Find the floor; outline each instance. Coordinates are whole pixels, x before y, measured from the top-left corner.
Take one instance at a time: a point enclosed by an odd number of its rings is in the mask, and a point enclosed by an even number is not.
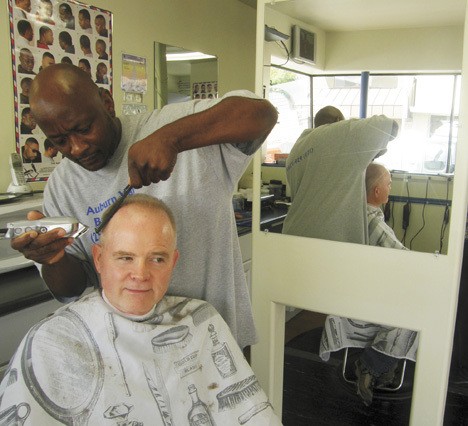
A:
[[[403,387],[398,392],[377,392],[371,407],[366,407],[355,393],[354,385],[344,380],[342,373],[342,354],[337,354],[325,363],[318,356],[318,346],[325,315],[306,311],[302,311],[286,323],[283,401],[283,425],[288,426],[321,426],[337,426],[370,425],[403,426],[409,424],[414,368],[414,363],[408,362]],[[444,426],[468,426],[468,379],[463,375],[456,380],[452,376],[447,399]],[[353,373],[349,371],[346,378],[350,379]]]

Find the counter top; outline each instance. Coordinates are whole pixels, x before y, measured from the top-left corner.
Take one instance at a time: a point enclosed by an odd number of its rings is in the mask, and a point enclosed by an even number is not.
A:
[[[275,233],[276,231],[270,228],[275,225],[281,224],[284,220],[287,214],[288,209],[287,206],[281,205],[272,205],[266,206],[261,209],[260,230],[270,230]],[[238,212],[244,216],[241,218],[237,219],[236,224],[237,222],[238,235],[240,236],[251,232],[252,222],[251,211]]]

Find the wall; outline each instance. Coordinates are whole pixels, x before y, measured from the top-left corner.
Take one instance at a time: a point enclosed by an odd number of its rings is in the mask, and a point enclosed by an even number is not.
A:
[[[331,32],[326,34],[326,48],[325,71],[331,71],[396,71],[461,71],[463,40],[463,26],[446,27],[390,30],[373,31]]]
[[[218,61],[214,60],[212,61],[200,61],[192,63],[191,68],[191,76],[190,74],[191,84],[195,82],[212,81],[218,81]]]
[[[287,59],[286,52],[275,42],[265,42],[265,58],[271,58],[266,64],[281,64],[285,67],[309,74],[340,72],[367,71],[381,72],[388,71],[398,72],[411,71],[460,71],[462,62],[463,36],[463,26],[406,29],[369,31],[325,32],[319,28],[309,25],[278,12],[266,6],[265,19],[266,24],[273,27],[286,34],[290,35],[292,25],[299,24],[303,27],[316,33],[317,39],[317,60],[315,66],[298,64],[291,60],[284,64]],[[291,38],[284,43],[291,51]],[[267,77],[264,82],[268,81]]]
[[[217,56],[219,64],[219,94],[236,89],[245,89],[254,90],[255,58],[255,10],[237,0],[199,0],[195,2],[189,2],[182,0],[140,0],[136,3],[125,0],[115,0],[111,2],[102,0],[84,2],[113,12],[113,50],[114,94],[117,111],[121,110],[123,93],[119,90],[121,73],[121,53],[129,53],[146,57],[148,66],[148,91],[143,101],[149,108],[153,108],[153,89],[152,70],[154,65],[153,58],[153,42],[157,41],[186,48],[190,50],[206,52]],[[2,95],[0,103],[0,114],[2,121],[0,128],[0,192],[5,191],[10,180],[7,155],[15,149],[15,139],[12,80],[8,12],[5,0],[0,13],[0,89]]]

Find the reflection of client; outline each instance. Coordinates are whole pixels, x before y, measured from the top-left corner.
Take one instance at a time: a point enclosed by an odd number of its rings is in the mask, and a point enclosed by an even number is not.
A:
[[[257,425],[275,425],[280,424],[256,378],[224,321],[211,304],[198,300],[165,295],[178,256],[174,216],[163,203],[146,195],[134,195],[128,197],[104,229],[99,243],[93,247],[93,257],[100,276],[102,291],[98,290],[60,309],[52,316],[36,325],[23,340],[12,361],[0,387],[0,411],[22,406],[28,414],[30,424],[51,424],[54,419],[64,423],[103,424],[103,418],[130,424],[201,424],[236,425],[248,422]]]
[[[364,347],[355,364],[355,370],[357,379],[356,388],[358,394],[366,405],[371,405],[375,388],[391,385],[394,381],[399,359],[405,358],[415,361],[418,344],[417,332],[410,330],[385,326],[334,316],[327,316],[320,348],[320,355],[324,361],[329,359],[330,353],[346,347]],[[393,231],[385,222],[381,206],[388,202],[388,198],[391,187],[391,175],[385,167],[379,164],[372,163],[367,167],[366,174],[367,208],[369,233],[369,244],[372,245],[406,250],[396,237]]]
[[[397,122],[384,116],[374,116],[370,118],[344,120],[343,114],[336,108],[328,106],[317,112],[314,129],[306,129],[295,143],[286,162],[286,176],[290,186],[292,203],[284,222],[283,233],[293,235],[364,244],[368,242],[368,236],[366,214],[366,195],[364,189],[364,174],[369,163],[376,157],[385,152],[388,142],[396,136],[398,129]]]
[[[381,206],[387,203],[391,187],[391,174],[383,165],[371,162],[366,171],[367,212],[369,235],[369,245],[393,248],[408,250],[397,238],[392,228],[385,223],[384,215],[382,211]]]

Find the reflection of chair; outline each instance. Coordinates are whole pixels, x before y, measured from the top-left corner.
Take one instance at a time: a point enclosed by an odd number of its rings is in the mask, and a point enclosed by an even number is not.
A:
[[[399,365],[397,371],[399,374],[398,381],[395,386],[395,380],[388,386],[376,386],[375,389],[383,390],[388,391],[398,391],[402,386],[404,381],[407,359],[403,359],[399,361]],[[347,373],[346,369],[348,361],[348,348],[345,348],[344,353],[342,369],[342,375],[344,380],[348,383],[352,384],[356,384],[356,380],[351,378],[347,377]]]

